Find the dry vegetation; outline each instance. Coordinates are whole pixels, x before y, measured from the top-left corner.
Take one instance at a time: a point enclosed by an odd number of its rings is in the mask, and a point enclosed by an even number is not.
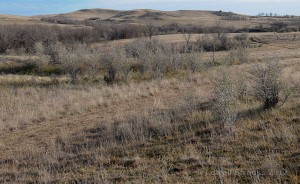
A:
[[[0,183],[271,183],[300,183],[300,177],[300,57],[300,37],[298,33],[237,33],[225,34],[221,26],[215,25],[215,32],[208,34],[194,34],[186,28],[181,34],[158,36],[147,33],[145,38],[123,40],[105,43],[101,42],[105,34],[101,35],[96,42],[86,38],[95,38],[94,30],[87,28],[78,29],[50,27],[51,39],[47,39],[43,34],[35,34],[32,38],[31,31],[45,30],[44,26],[15,26],[1,27],[0,36],[7,44],[0,44],[0,88]],[[150,16],[170,16],[173,12],[166,14],[150,11]],[[118,11],[103,10],[107,19]],[[80,22],[97,13],[85,10],[86,15]],[[18,35],[16,40],[6,36],[12,30],[11,34]],[[78,12],[67,18],[79,20]],[[145,11],[137,11],[140,18],[144,16]],[[122,13],[117,18],[130,15]],[[190,12],[181,11],[186,17]]]

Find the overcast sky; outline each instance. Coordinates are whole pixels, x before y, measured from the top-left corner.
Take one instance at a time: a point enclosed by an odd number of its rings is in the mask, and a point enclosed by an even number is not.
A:
[[[32,15],[49,14],[64,13],[87,8],[100,8],[124,10],[135,9],[147,9],[170,10],[215,10],[230,11],[243,14],[256,15],[262,12],[265,13],[276,13],[282,15],[300,15],[300,0],[0,0],[0,14]]]

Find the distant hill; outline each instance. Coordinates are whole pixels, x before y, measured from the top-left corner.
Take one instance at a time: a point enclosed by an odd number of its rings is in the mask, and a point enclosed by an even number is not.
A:
[[[60,22],[61,21],[96,21],[110,23],[125,23],[140,24],[144,24],[150,21],[156,24],[160,25],[168,23],[190,24],[194,24],[207,26],[213,24],[217,20],[223,17],[225,20],[225,17],[234,16],[241,19],[246,20],[248,16],[235,14],[228,12],[211,11],[191,10],[167,11],[152,10],[146,9],[131,10],[125,11],[112,10],[102,9],[85,9],[69,13],[56,15],[52,16],[44,16],[44,20]]]
[[[222,23],[222,27],[242,29],[247,28],[270,27],[272,23],[277,22],[283,23],[295,27],[295,22],[299,21],[299,17],[268,17],[243,15],[230,12],[216,11],[192,10],[164,11],[145,9],[140,9],[124,11],[119,10],[101,9],[84,9],[64,14],[29,16],[0,15],[0,24],[46,24],[51,25],[53,24],[65,26],[65,25],[72,26],[88,26],[95,23],[106,24],[146,24],[150,22],[155,25],[178,24],[191,24],[200,26],[205,28],[214,26],[219,19]]]

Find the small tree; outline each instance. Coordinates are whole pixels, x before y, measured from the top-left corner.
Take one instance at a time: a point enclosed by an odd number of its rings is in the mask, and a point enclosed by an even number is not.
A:
[[[157,29],[157,28],[153,23],[151,19],[151,17],[146,24],[145,26],[144,33],[144,34],[147,38],[148,36],[150,40],[151,40],[153,36],[157,35],[158,30]]]
[[[217,47],[218,42],[220,42],[220,40],[224,34],[223,31],[221,23],[221,20],[220,19],[216,21],[215,24],[214,28],[213,41],[213,56],[212,60],[213,59],[212,63],[215,65],[216,63],[215,58],[215,54]]]
[[[182,32],[185,42],[186,46],[185,44],[185,52],[190,52],[192,49],[191,40],[192,42],[192,31],[191,27],[186,27],[188,28],[184,28]]]
[[[224,34],[222,24],[220,19],[216,21],[214,27],[214,32],[216,35],[217,39],[220,39],[223,35]]]
[[[254,95],[259,99],[263,101],[263,109],[267,110],[276,107],[280,100],[280,94],[285,88],[285,86],[282,79],[282,74],[283,66],[279,63],[275,61],[271,61],[264,64],[260,64],[256,65],[251,69],[250,74],[252,75],[253,83],[252,88],[253,86]]]

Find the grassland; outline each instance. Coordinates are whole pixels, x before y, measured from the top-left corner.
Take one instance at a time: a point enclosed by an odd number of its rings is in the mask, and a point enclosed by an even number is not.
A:
[[[184,65],[174,72],[168,70],[165,75],[153,77],[150,68],[143,76],[136,71],[136,61],[129,60],[134,67],[126,80],[121,80],[124,76],[118,73],[116,82],[112,84],[104,82],[106,73],[102,71],[97,73],[96,80],[89,80],[87,74],[78,72],[78,83],[72,84],[68,72],[55,75],[48,75],[42,72],[52,65],[42,65],[48,59],[39,53],[29,54],[10,52],[0,56],[0,68],[3,72],[0,78],[0,183],[271,183],[300,183],[300,98],[299,94],[300,68],[300,35],[297,31],[290,33],[249,33],[244,51],[248,60],[242,60],[237,56],[240,50],[236,49],[213,52],[208,51],[180,53],[175,58],[193,58],[200,67],[195,73]],[[296,87],[283,106],[266,110],[262,109],[262,102],[253,96],[251,87],[253,82],[249,72],[254,66],[275,60],[283,66],[281,76],[285,85]],[[237,119],[233,127],[229,130],[216,112],[214,90],[223,73],[237,83],[241,92],[236,109]],[[104,19],[119,15],[119,19],[130,16],[124,12],[107,10],[86,10],[64,15],[54,15],[77,20],[84,20],[97,15]],[[180,11],[176,12],[162,12],[161,16],[166,17],[173,21],[185,21],[195,15],[206,17],[205,21],[214,19],[216,15],[206,12]],[[95,56],[105,58],[107,53],[120,51],[108,49],[136,43],[134,38],[103,43],[94,43],[88,46],[89,50],[100,48],[104,55]],[[184,34],[157,35],[151,39],[156,40],[163,46],[171,44],[185,45]],[[136,10],[133,16],[140,17],[149,12],[158,15],[156,11]],[[203,39],[208,35],[192,34],[191,42]],[[123,64],[118,55],[117,59],[107,57],[119,65]],[[161,55],[159,62],[170,62]],[[241,34],[231,33],[227,37],[232,38]],[[139,21],[135,17],[131,18],[135,24]],[[28,64],[38,64],[29,69]],[[84,72],[88,65],[83,65]]]

